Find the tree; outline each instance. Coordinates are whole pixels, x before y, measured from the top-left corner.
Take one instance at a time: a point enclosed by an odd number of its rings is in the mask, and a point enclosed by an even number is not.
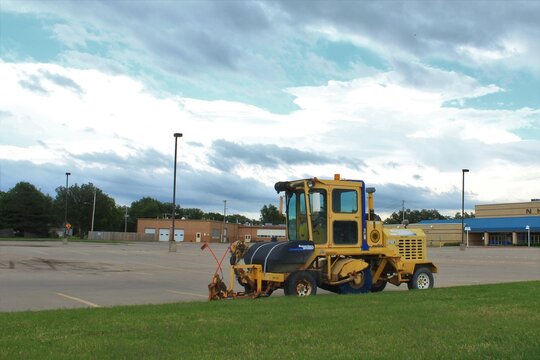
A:
[[[52,219],[50,215],[52,204],[52,200],[49,196],[45,195],[33,185],[27,182],[19,182],[10,190],[1,196],[0,216],[3,220],[3,227],[12,228],[16,231],[24,235],[33,235],[46,236],[48,234]]]
[[[237,214],[232,214],[234,215],[227,215],[227,217],[226,218],[229,223],[233,223],[244,224],[248,223],[252,224],[257,223],[259,222],[252,219],[250,219],[245,216]]]
[[[202,219],[204,215],[203,211],[197,208],[179,208],[179,210],[177,213],[179,218],[183,218],[195,220]]]
[[[131,203],[128,214],[128,231],[136,231],[137,218],[158,218],[163,217],[171,214],[172,204],[170,204],[168,208],[167,205],[153,198],[149,197],[144,197],[139,200]]]
[[[223,221],[224,215],[219,213],[213,212],[209,212],[204,214],[203,219],[210,220]]]
[[[285,217],[279,213],[278,209],[275,205],[271,204],[267,204],[269,205],[264,205],[261,211],[260,221],[265,224],[267,223],[275,225],[285,223]]]
[[[5,216],[4,212],[5,202],[5,197],[6,193],[2,191],[0,191],[0,230],[3,229],[7,228],[7,225]]]
[[[70,186],[67,194],[68,204],[67,222],[72,224],[73,233],[82,238],[91,230],[92,222],[92,214],[94,213],[94,230],[107,231],[120,231],[120,224],[123,224],[123,216],[118,213],[115,201],[101,190],[91,183],[80,185],[77,184]],[[59,227],[64,225],[66,198],[66,187],[58,187],[56,190],[57,194],[54,203],[54,208],[56,223]],[[94,192],[96,195],[95,211],[93,213],[94,200]]]
[[[469,213],[468,212],[464,212],[464,219],[470,218],[474,218],[475,216],[475,214],[473,212]],[[461,212],[456,212],[454,219],[461,219]]]
[[[417,223],[423,220],[444,220],[448,218],[441,214],[435,209],[428,210],[424,209],[420,210],[415,210],[405,209],[405,218],[410,224]],[[401,224],[403,219],[403,211],[402,211],[392,213],[387,219],[383,220],[385,224]]]

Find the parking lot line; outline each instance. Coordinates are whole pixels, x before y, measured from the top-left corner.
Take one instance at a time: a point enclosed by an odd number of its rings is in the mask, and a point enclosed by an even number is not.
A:
[[[169,292],[177,294],[192,296],[197,297],[203,298],[207,299],[209,297],[205,295],[204,295],[187,292],[183,292],[174,290],[166,290]]]
[[[62,293],[56,292],[57,295],[79,302],[94,308],[99,308],[100,306],[96,304],[86,300],[76,297],[68,295]]]

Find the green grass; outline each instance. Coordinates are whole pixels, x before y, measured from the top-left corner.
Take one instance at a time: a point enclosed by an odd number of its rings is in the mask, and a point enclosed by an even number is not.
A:
[[[233,301],[180,303],[159,305],[12,313],[0,313],[0,359],[143,359],[147,358],[168,359],[444,359],[537,359],[540,353],[540,309],[538,305],[540,281],[529,282],[435,289],[427,291],[389,292],[364,295],[326,295],[307,298],[275,297],[255,300],[247,299]]]

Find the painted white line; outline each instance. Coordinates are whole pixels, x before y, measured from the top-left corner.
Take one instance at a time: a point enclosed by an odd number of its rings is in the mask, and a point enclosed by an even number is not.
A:
[[[73,300],[84,304],[94,308],[99,308],[100,306],[94,303],[84,300],[80,298],[75,297],[68,295],[62,293],[56,292],[57,295]]]
[[[166,290],[169,292],[177,294],[192,296],[197,297],[203,298],[207,299],[209,297],[207,296],[188,292],[184,292],[172,290]]]

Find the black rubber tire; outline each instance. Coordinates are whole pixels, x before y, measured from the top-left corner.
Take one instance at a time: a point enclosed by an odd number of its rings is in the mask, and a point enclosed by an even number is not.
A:
[[[434,284],[434,280],[433,275],[430,269],[426,267],[420,267],[416,269],[410,282],[407,283],[409,290],[422,290],[429,289],[433,288]]]
[[[297,296],[301,297],[308,296],[312,296],[316,295],[317,290],[317,286],[315,278],[307,271],[298,271],[289,275],[284,285],[284,291],[285,295],[290,296]]]
[[[361,272],[364,279],[363,283],[360,285],[355,285],[350,282],[339,285],[340,293],[343,294],[354,294],[367,293],[371,290],[372,284],[372,273],[370,268],[368,267]]]
[[[380,292],[384,290],[388,282],[381,280],[376,283],[372,284],[371,288],[371,292]]]

